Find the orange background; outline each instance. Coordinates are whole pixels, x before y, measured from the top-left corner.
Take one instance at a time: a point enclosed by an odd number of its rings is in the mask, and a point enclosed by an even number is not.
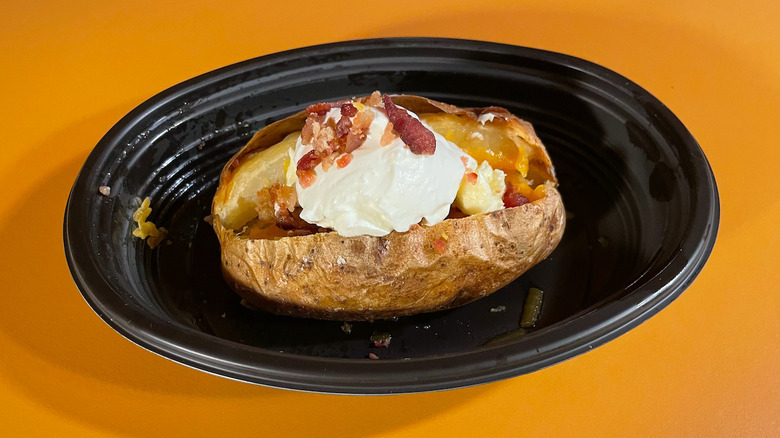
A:
[[[780,171],[780,1],[529,1],[492,0],[484,5],[460,0],[437,1],[329,2],[172,1],[105,2],[78,0],[67,2],[17,0],[0,5],[0,121],[3,147],[0,156],[0,224],[2,291],[0,307],[0,436],[426,436],[724,436],[779,436],[780,428],[780,206],[776,181]],[[62,224],[66,197],[80,167],[93,146],[125,113],[163,89],[199,74],[252,57],[311,44],[380,36],[441,36],[480,39],[553,50],[591,60],[629,77],[662,100],[690,129],[709,158],[719,184],[722,206],[720,234],[709,262],[692,286],[667,308],[632,331],[582,356],[528,375],[471,388],[424,394],[362,397],[300,393],[235,382],[184,367],[141,349],[114,332],[89,309],[71,280],[63,253]]]

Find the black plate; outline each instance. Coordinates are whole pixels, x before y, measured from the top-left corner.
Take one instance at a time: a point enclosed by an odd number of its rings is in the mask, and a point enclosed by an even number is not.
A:
[[[108,132],[89,156],[72,189],[65,216],[64,239],[71,273],[89,305],[113,328],[137,344],[170,359],[218,375],[271,386],[312,391],[373,394],[437,390],[478,384],[528,373],[582,353],[620,335],[659,311],[677,297],[701,270],[714,244],[719,217],[719,202],[713,174],[698,144],[677,118],[653,96],[624,77],[592,63],[555,53],[492,43],[445,39],[414,38],[355,41],[305,48],[257,58],[208,73],[168,89],[136,108]],[[217,239],[205,221],[222,166],[257,130],[312,103],[366,94],[378,90],[421,95],[462,106],[502,106],[533,123],[555,162],[569,219],[564,239],[551,257],[510,285],[487,298],[454,310],[378,322],[353,324],[350,335],[341,330],[342,323],[280,317],[246,309],[221,278]],[[131,235],[137,198],[152,197],[152,221],[170,230],[170,241],[153,250]],[[496,342],[490,340],[517,329],[527,288],[536,286],[545,292],[539,326],[522,336]],[[392,334],[389,348],[374,348],[368,339],[374,331]],[[97,193],[103,184],[112,187],[109,198]],[[373,351],[380,360],[367,359]]]

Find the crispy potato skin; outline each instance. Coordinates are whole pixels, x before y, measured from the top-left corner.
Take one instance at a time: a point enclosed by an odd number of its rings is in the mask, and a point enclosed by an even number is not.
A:
[[[421,226],[404,233],[394,232],[382,237],[365,236],[343,237],[334,232],[276,239],[250,239],[239,236],[219,220],[219,208],[226,196],[223,187],[229,180],[233,160],[275,144],[288,133],[301,127],[304,114],[300,113],[264,128],[225,166],[213,204],[214,228],[221,245],[223,274],[229,286],[249,302],[260,308],[274,313],[299,317],[351,321],[385,319],[452,308],[482,298],[506,285],[549,255],[561,240],[565,226],[565,213],[553,168],[546,151],[528,123],[510,115],[500,108],[464,109],[419,97],[403,95],[392,97],[396,103],[416,112],[446,112],[476,116],[485,111],[502,111],[508,115],[511,128],[533,146],[532,162],[537,176],[545,180],[547,197],[518,207],[444,221],[432,226]]]
[[[550,254],[561,238],[565,223],[565,213],[557,190],[550,186],[547,197],[522,206],[463,218],[446,220],[436,225],[417,228],[404,233],[395,232],[383,237],[361,236],[347,238],[332,232],[275,240],[241,238],[215,221],[215,226],[222,245],[222,270],[229,285],[248,301],[261,308],[275,313],[303,317],[352,321],[382,319],[446,309],[468,303],[498,290]],[[435,245],[437,239],[444,243],[443,247]]]

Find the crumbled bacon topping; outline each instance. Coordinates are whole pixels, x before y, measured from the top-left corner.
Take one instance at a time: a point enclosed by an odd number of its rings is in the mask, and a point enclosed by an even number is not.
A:
[[[338,139],[342,139],[349,133],[352,126],[352,122],[349,116],[342,115],[338,122],[336,123],[335,130],[335,134]]]
[[[357,108],[351,103],[346,103],[341,106],[340,111],[341,109],[341,115],[347,117],[354,117],[358,112]]]
[[[262,223],[266,224],[275,223],[274,206],[271,198],[270,189],[266,187],[256,193],[255,202],[256,210],[258,214],[258,218]]]
[[[302,210],[298,204],[297,193],[294,187],[286,186],[278,182],[273,185],[262,189],[256,193],[255,207],[258,214],[259,226],[252,227],[248,232],[249,238],[261,238],[262,232],[258,233],[259,230],[265,229],[270,225],[275,225],[279,228],[286,231],[288,236],[310,234],[317,231],[317,225],[307,223],[299,217]]]
[[[337,153],[330,153],[332,154],[328,155],[322,159],[321,163],[323,171],[327,172],[332,166],[334,164]]]
[[[319,128],[319,122],[316,115],[310,114],[306,119],[303,127],[301,133],[301,140],[303,144],[309,144],[311,141],[315,134],[315,128],[318,132]]]
[[[380,92],[378,91],[374,91],[366,100],[364,104],[367,106],[372,107],[378,107],[382,101],[382,96]]]
[[[317,151],[319,156],[324,156],[335,151],[338,148],[334,141],[336,138],[335,128],[327,125],[326,126],[322,126],[317,135],[312,139],[311,146]]]
[[[360,111],[355,117],[349,132],[346,137],[345,148],[345,152],[350,153],[362,145],[367,136],[368,130],[374,118],[374,114],[373,111]]]
[[[350,103],[350,101],[345,99],[331,102],[322,102],[310,105],[306,108],[306,112],[310,114],[324,115],[329,111],[334,108],[339,108],[345,105]]]
[[[300,159],[297,164],[297,170],[306,171],[314,169],[321,159],[318,155],[316,150],[313,149],[305,154]]]
[[[393,124],[401,139],[408,145],[411,152],[418,155],[430,155],[434,154],[436,147],[436,140],[433,132],[424,126],[421,121],[410,115],[406,110],[396,106],[388,95],[384,95],[383,99],[388,118]]]
[[[363,131],[359,131],[355,133],[351,132],[349,133],[346,139],[345,152],[350,153],[360,147],[364,142],[367,136],[367,133]]]
[[[530,201],[523,195],[515,190],[515,187],[511,183],[507,182],[505,192],[502,198],[505,208],[509,208],[524,205]]]
[[[478,176],[475,172],[469,171],[467,171],[466,174],[466,178],[469,183],[473,185],[476,184],[477,180],[478,180]]]
[[[337,157],[345,153],[349,154],[362,145],[367,137],[368,130],[374,118],[374,111],[361,111],[350,101],[338,101],[314,104],[307,107],[308,115],[301,133],[301,141],[303,145],[311,145],[313,149],[300,158],[296,166],[297,171],[312,171],[317,165],[322,164],[323,171],[328,171],[336,161]],[[339,108],[341,115],[337,122],[331,118],[326,120],[325,114],[333,108]],[[317,176],[304,174],[306,182],[311,183]],[[340,167],[345,166],[351,158],[342,159]],[[373,98],[378,103],[380,99],[377,91]],[[303,188],[308,187],[302,181]]]
[[[336,165],[337,163],[338,168],[343,168],[347,166],[352,160],[353,157],[351,153],[346,153],[336,160]]]
[[[297,170],[296,175],[301,186],[304,189],[309,187],[317,180],[316,173],[312,170]]]
[[[382,135],[380,139],[380,146],[386,146],[392,142],[397,136],[393,128],[393,124],[390,122],[388,122]]]
[[[309,105],[305,110],[310,114],[316,114],[323,115],[333,108],[333,103],[325,102],[321,102],[315,104]]]
[[[357,114],[353,123],[353,126],[357,129],[362,130],[366,130],[369,128],[375,117],[374,112],[372,111],[362,111]]]

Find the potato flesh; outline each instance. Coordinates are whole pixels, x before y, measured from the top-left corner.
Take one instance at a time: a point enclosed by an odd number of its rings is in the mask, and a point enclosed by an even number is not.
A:
[[[255,201],[257,192],[277,182],[285,183],[285,174],[290,162],[289,150],[294,147],[301,132],[295,132],[290,134],[280,142],[239,163],[229,182],[224,203],[218,206],[217,213],[225,225],[238,231],[246,224],[257,216],[256,205]]]
[[[518,179],[527,175],[529,166],[528,160],[529,146],[520,138],[507,135],[506,121],[500,118],[484,123],[470,117],[444,113],[421,114],[421,119],[437,132],[461,148],[479,163],[487,161],[493,169],[503,170],[509,181],[515,183]]]

